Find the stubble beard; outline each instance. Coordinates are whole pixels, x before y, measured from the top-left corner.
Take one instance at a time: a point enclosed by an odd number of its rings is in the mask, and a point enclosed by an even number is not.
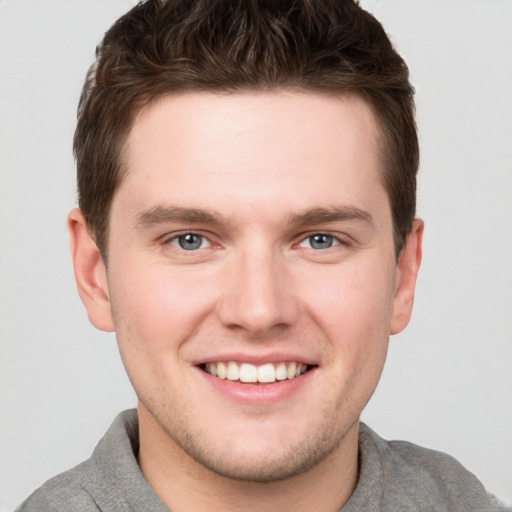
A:
[[[302,439],[276,452],[275,448],[270,448],[265,454],[245,460],[236,453],[219,453],[220,450],[215,450],[208,444],[208,433],[205,429],[171,417],[166,413],[160,414],[154,404],[143,404],[172,443],[181,449],[183,453],[208,470],[219,476],[236,481],[258,483],[269,483],[283,481],[308,471],[328,458],[340,445],[350,428],[354,425],[354,421],[341,426],[339,416],[333,411],[339,411],[340,404],[333,404],[325,406],[310,433],[305,434]],[[226,439],[226,444],[230,444],[230,439]],[[255,439],[257,444],[261,439]]]

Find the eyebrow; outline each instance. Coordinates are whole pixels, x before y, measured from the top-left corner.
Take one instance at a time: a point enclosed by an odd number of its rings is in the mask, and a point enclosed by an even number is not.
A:
[[[288,220],[289,224],[296,226],[300,226],[332,222],[341,221],[363,221],[371,225],[374,224],[373,218],[369,212],[360,209],[356,207],[347,206],[337,207],[324,207],[307,210],[301,213],[291,215]]]
[[[141,229],[148,228],[155,225],[177,222],[208,225],[213,227],[228,224],[218,212],[196,208],[192,208],[173,206],[157,206],[150,209],[143,211],[136,215],[134,224],[137,229]],[[287,223],[293,227],[341,221],[363,221],[373,226],[373,219],[369,212],[360,209],[355,207],[322,207],[306,210],[302,212],[289,215]]]
[[[135,220],[135,228],[143,229],[154,225],[177,222],[212,225],[217,226],[224,223],[220,215],[214,211],[207,211],[202,209],[171,206],[158,206],[144,211],[136,215]]]

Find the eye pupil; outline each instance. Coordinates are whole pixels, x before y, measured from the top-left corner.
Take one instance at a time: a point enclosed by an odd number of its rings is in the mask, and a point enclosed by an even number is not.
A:
[[[202,243],[202,237],[198,235],[191,233],[186,234],[182,235],[178,238],[178,242],[181,248],[185,250],[194,250],[200,248]]]
[[[310,243],[312,248],[317,249],[325,249],[330,248],[333,244],[333,237],[329,235],[323,234],[316,234],[310,237]]]

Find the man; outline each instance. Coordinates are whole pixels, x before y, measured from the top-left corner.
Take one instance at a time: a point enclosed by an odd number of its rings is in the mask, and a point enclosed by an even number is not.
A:
[[[421,254],[422,222],[414,217],[418,151],[407,67],[392,47],[378,22],[351,2],[174,1],[140,3],[107,32],[84,89],[75,139],[80,207],[68,216],[72,255],[79,292],[92,323],[99,329],[116,332],[122,359],[139,400],[137,410],[119,416],[89,461],[47,483],[27,500],[20,510],[333,510],[499,510],[476,478],[447,456],[404,443],[386,443],[358,420],[377,384],[385,359],[389,335],[402,331],[409,321]]]

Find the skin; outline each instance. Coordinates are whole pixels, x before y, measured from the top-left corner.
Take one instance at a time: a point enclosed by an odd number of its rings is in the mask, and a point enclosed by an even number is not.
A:
[[[127,175],[114,198],[111,211],[107,270],[78,209],[68,217],[77,286],[92,323],[101,330],[116,331],[121,356],[138,397],[141,447],[138,464],[159,497],[175,512],[213,510],[307,510],[336,511],[348,500],[357,482],[358,418],[378,383],[386,355],[389,335],[402,331],[409,321],[421,254],[422,221],[416,220],[398,261],[394,253],[391,210],[381,177],[377,122],[369,106],[356,95],[330,96],[282,90],[278,92],[248,92],[225,95],[192,93],[160,99],[137,116],[126,144]],[[202,371],[202,362],[227,361],[305,361],[312,370],[281,387],[274,384],[260,385],[223,383]],[[191,232],[201,237],[199,249],[183,250],[178,237]],[[324,233],[333,245],[313,246],[311,236]]]

